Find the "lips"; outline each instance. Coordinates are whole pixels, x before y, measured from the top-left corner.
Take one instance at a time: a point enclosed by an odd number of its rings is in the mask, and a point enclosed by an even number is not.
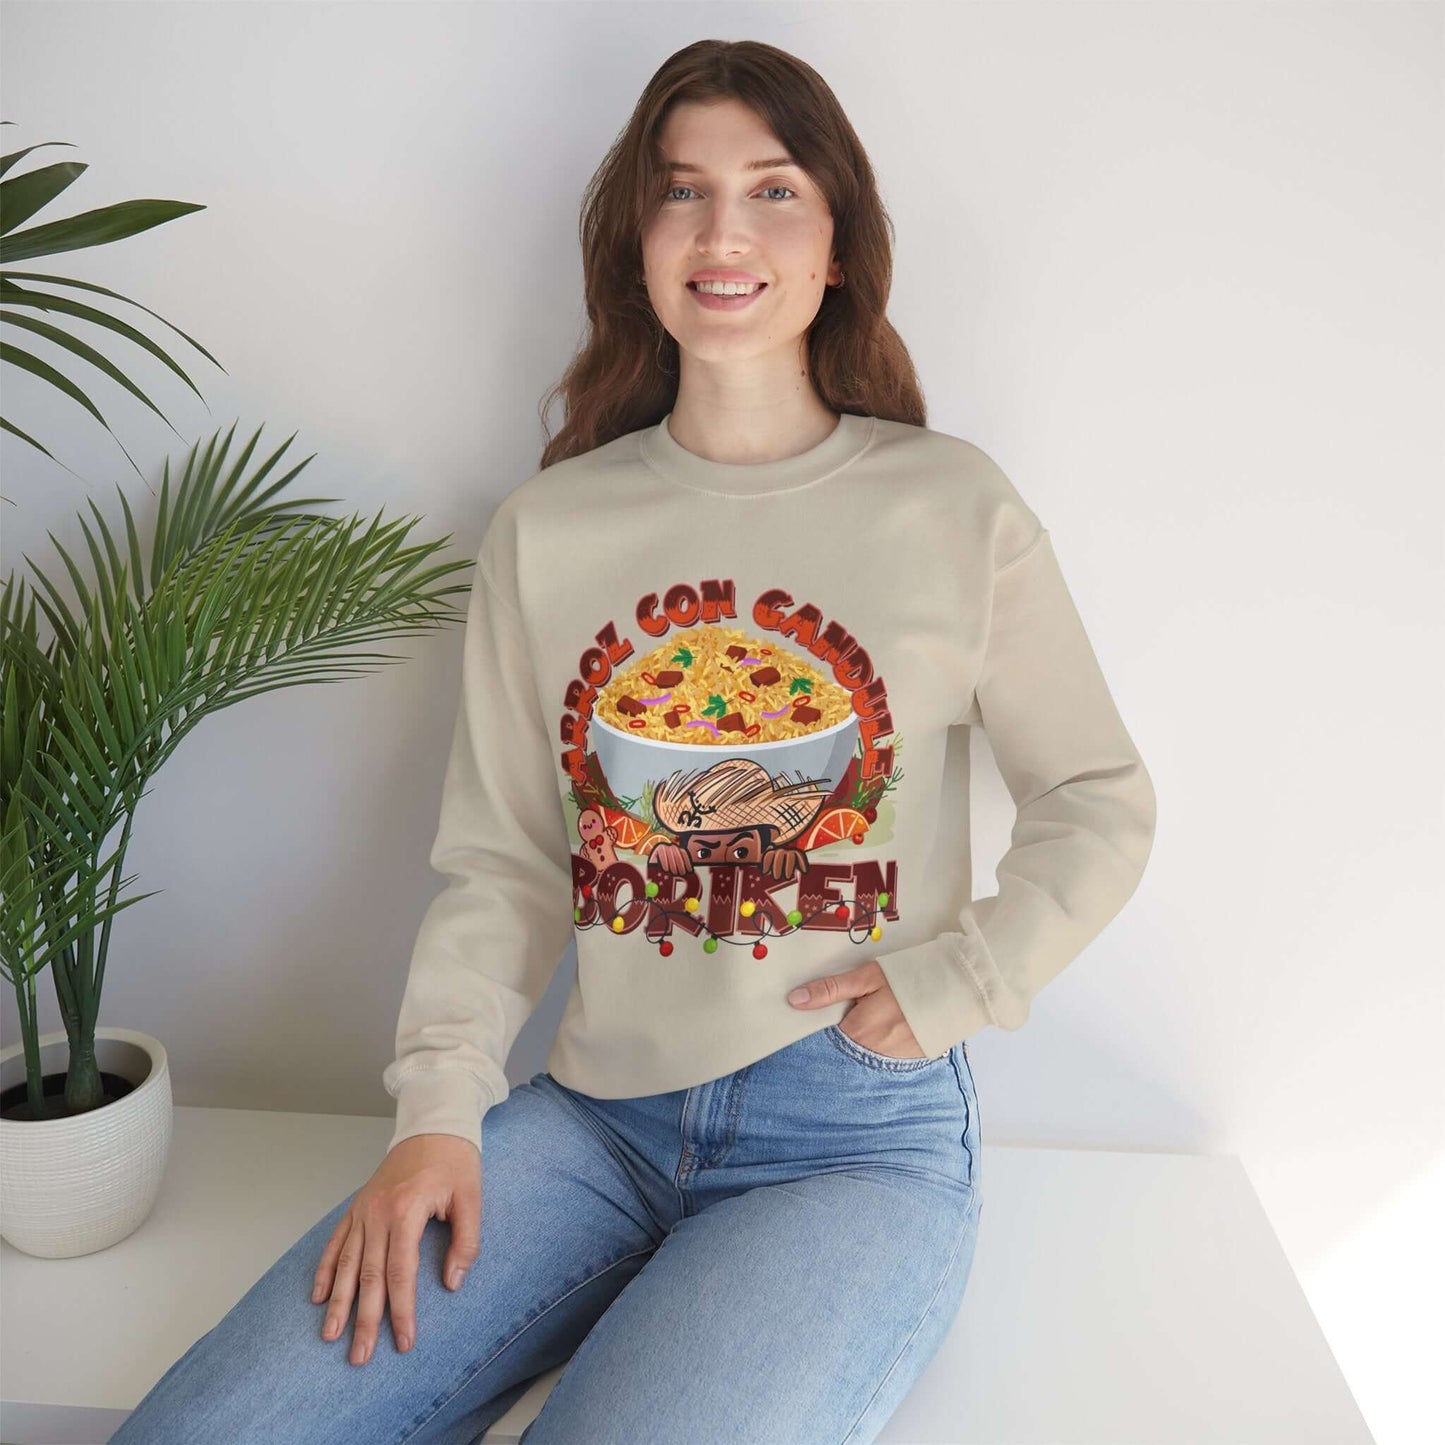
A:
[[[758,283],[755,289],[750,292],[728,295],[720,295],[704,291],[689,283],[689,289],[700,308],[715,313],[730,313],[742,311],[757,303],[766,288],[765,283]]]

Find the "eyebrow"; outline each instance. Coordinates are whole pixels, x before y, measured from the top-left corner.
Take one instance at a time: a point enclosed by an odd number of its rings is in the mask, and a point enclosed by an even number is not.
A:
[[[786,167],[797,167],[797,162],[790,157],[785,156],[775,158],[751,161],[742,168],[747,171],[754,171]],[[695,173],[705,171],[706,167],[693,163],[675,161],[668,163],[669,169],[674,171]]]

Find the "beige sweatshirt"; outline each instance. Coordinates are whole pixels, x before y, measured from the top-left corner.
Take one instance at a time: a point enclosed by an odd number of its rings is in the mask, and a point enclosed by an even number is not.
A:
[[[447,881],[420,921],[384,1085],[398,1103],[393,1144],[418,1133],[450,1133],[478,1142],[485,1110],[508,1095],[507,1054],[575,935],[578,973],[545,1066],[561,1084],[599,1098],[675,1091],[727,1074],[842,1018],[849,1004],[802,1010],[785,1001],[794,985],[877,958],[920,1047],[934,1057],[990,1025],[1018,1029],[1034,996],[1093,940],[1133,894],[1153,846],[1156,795],[1116,708],[1043,526],[998,466],[975,445],[927,428],[846,413],[826,440],[794,457],[758,464],[714,463],[680,447],[664,421],[537,472],[498,505],[479,548],[466,625],[459,706],[430,865]],[[983,726],[1018,813],[992,896],[972,900],[967,796],[941,786],[950,728]]]

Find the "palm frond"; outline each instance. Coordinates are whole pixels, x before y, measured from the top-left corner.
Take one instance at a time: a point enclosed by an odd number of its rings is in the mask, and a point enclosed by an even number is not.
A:
[[[192,453],[172,494],[167,467],[148,560],[123,493],[124,537],[94,502],[82,520],[91,574],[52,537],[76,595],[74,602],[28,557],[36,586],[10,575],[0,587],[0,828],[0,956],[13,982],[51,965],[64,996],[76,999],[81,1025],[93,1026],[111,920],[128,903],[119,874],[134,812],[159,768],[200,720],[259,693],[362,676],[405,656],[370,649],[378,639],[421,635],[466,614],[447,600],[471,589],[452,575],[471,567],[471,559],[437,561],[452,538],[414,544],[410,539],[420,517],[338,516],[304,510],[309,501],[278,498],[307,462],[287,469],[267,486],[292,439],[248,470],[260,430],[227,470],[233,428]],[[96,954],[92,937],[99,926],[102,938],[93,977],[76,960]],[[37,608],[52,621],[53,636],[41,646]],[[116,828],[125,830],[119,848],[102,857]]]
[[[55,162],[15,176],[7,173],[36,146],[0,157],[0,268],[0,320],[12,329],[43,339],[88,372],[96,372],[121,386],[175,430],[174,426],[149,396],[102,353],[52,320],[62,318],[96,326],[148,353],[179,378],[199,398],[204,399],[192,378],[172,356],[143,332],[99,306],[86,303],[65,292],[85,291],[140,307],[185,340],[214,365],[220,365],[207,349],[152,311],[108,288],[67,277],[14,269],[14,263],[112,244],[206,208],[201,204],[151,198],[119,202],[55,220],[30,224],[35,216],[77,182],[88,167],[76,161]],[[143,473],[84,386],[32,351],[7,341],[0,343],[0,363],[10,363],[54,388],[98,421],[117,442],[134,472],[144,480]],[[54,461],[49,449],[7,418],[0,418],[0,427]]]

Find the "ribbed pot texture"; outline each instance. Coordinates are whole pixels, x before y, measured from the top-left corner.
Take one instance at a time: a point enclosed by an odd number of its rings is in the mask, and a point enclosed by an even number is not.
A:
[[[31,1122],[0,1118],[0,1234],[15,1248],[38,1257],[67,1258],[99,1251],[127,1237],[146,1219],[158,1195],[169,1151],[173,1114],[167,1052],[157,1038],[133,1029],[98,1027],[95,1034],[97,1069],[131,1080],[134,1088],[118,1100],[73,1117]],[[42,1074],[64,1072],[70,1054],[64,1030],[40,1036]],[[0,1050],[0,1091],[25,1081],[23,1042]]]

